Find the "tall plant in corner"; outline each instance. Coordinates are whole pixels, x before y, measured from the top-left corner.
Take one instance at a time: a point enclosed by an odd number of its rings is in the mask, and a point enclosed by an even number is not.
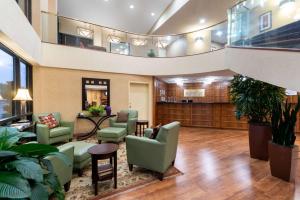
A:
[[[280,104],[276,104],[273,110],[272,115],[272,133],[273,135],[272,142],[269,143],[270,163],[270,167],[272,175],[276,177],[280,178],[286,181],[294,181],[297,163],[298,148],[295,144],[296,136],[295,132],[295,128],[297,120],[297,115],[300,109],[300,96],[298,96],[298,101],[296,105],[294,105],[286,100],[285,105]]]
[[[240,75],[236,75],[231,82],[230,91],[231,101],[235,104],[236,108],[236,115],[237,119],[241,119],[241,117],[247,117],[249,125],[249,140],[250,154],[251,158],[254,158],[262,160],[268,160],[268,141],[271,140],[272,130],[270,125],[270,121],[272,112],[274,105],[276,105],[283,102],[285,95],[284,89],[270,84],[247,77]]]

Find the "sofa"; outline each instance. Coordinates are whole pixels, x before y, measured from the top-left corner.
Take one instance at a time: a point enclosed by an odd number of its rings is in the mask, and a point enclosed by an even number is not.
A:
[[[74,127],[74,122],[69,122],[61,120],[61,115],[59,112],[55,112],[53,113],[52,113],[57,121],[59,122],[59,126],[51,129],[48,128],[48,126],[40,123],[39,116],[46,116],[50,114],[51,113],[47,113],[37,114],[33,115],[33,121],[37,123],[36,128],[37,139],[38,143],[45,144],[51,144],[55,143],[62,142],[72,141],[73,137]]]
[[[177,149],[180,124],[179,122],[172,122],[172,123],[162,126],[159,131],[155,140],[149,138],[153,130],[148,128],[144,137],[132,136],[133,135],[126,136],[126,141],[127,159],[130,171],[132,171],[134,165],[154,171],[159,173],[159,179],[163,181],[163,176],[170,166],[174,164],[176,156]]]
[[[109,121],[109,126],[111,127],[120,128],[124,128],[126,129],[126,133],[127,135],[131,135],[135,134],[136,130],[136,123],[138,119],[138,111],[134,110],[121,110],[121,112],[127,112],[129,113],[128,117],[128,121],[123,123],[118,123],[117,121],[117,117],[110,118]]]

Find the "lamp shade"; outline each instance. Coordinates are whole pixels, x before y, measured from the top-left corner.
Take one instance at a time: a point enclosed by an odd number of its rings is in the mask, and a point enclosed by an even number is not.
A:
[[[27,89],[18,89],[17,93],[14,99],[13,100],[28,101],[32,101],[32,99],[29,93],[29,90]]]
[[[3,100],[4,100],[2,96],[0,94],[0,101]]]

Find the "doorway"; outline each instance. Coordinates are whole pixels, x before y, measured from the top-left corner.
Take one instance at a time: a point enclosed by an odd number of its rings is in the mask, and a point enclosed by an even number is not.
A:
[[[148,83],[130,82],[129,95],[129,108],[138,111],[139,119],[142,120],[149,120],[149,105],[150,101],[149,97],[149,85]]]

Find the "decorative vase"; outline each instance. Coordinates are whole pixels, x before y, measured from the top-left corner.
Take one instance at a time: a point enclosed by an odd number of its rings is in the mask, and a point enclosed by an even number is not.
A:
[[[106,115],[109,116],[111,115],[111,107],[110,106],[106,106],[105,108],[106,112]]]

